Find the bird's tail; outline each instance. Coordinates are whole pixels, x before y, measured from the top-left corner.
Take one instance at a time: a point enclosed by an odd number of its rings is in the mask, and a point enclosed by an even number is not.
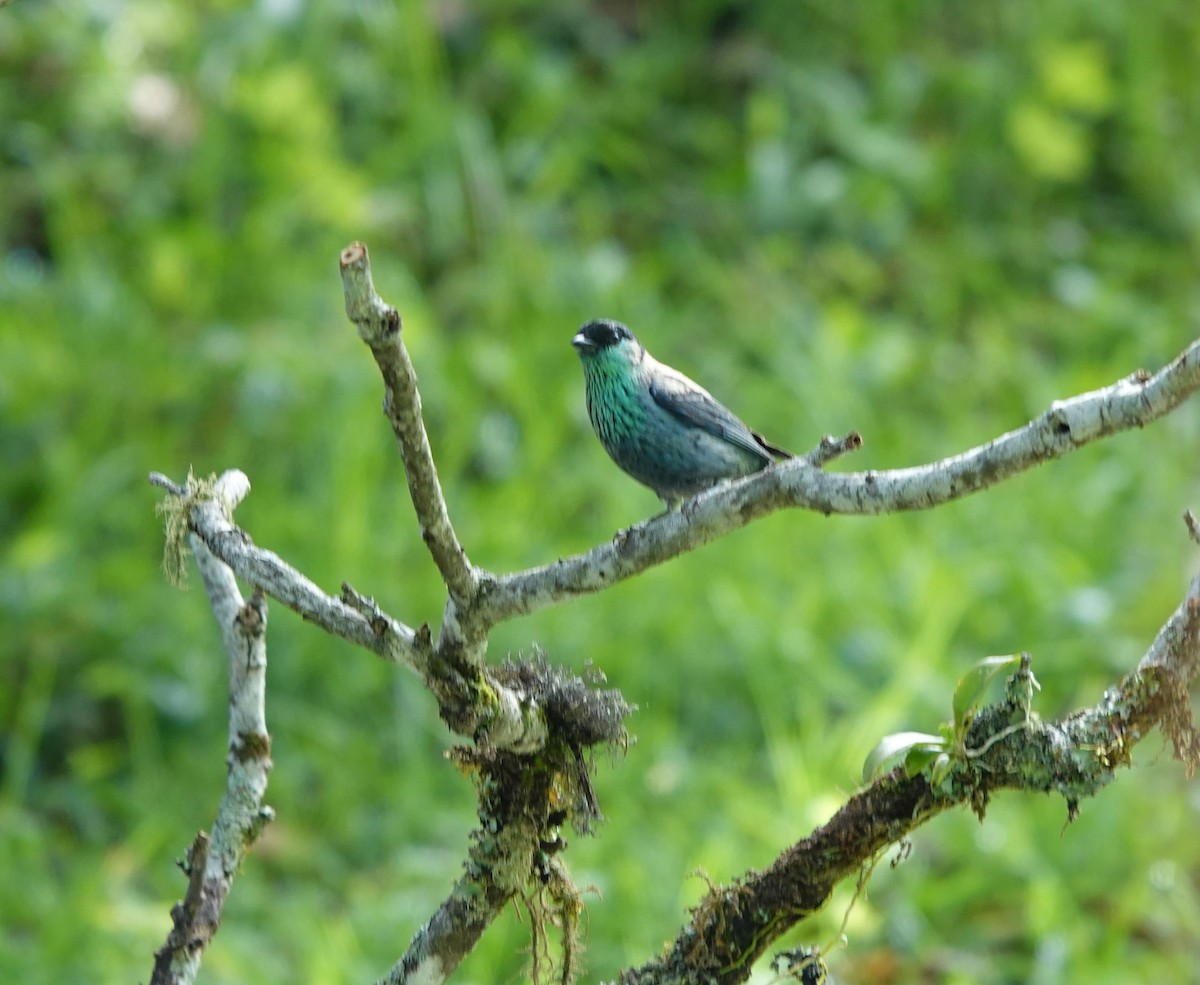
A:
[[[774,457],[778,459],[787,459],[795,457],[793,454],[770,442],[757,432],[752,431],[751,433],[759,445],[766,451]]]

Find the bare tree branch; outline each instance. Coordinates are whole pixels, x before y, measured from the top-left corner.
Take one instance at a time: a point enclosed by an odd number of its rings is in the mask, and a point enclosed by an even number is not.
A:
[[[374,289],[366,246],[356,242],[343,250],[340,260],[346,311],[363,341],[369,346],[382,374],[386,387],[385,412],[398,440],[411,496],[424,540],[446,584],[452,599],[460,602],[474,594],[478,575],[458,540],[450,520],[424,425],[415,371],[403,342],[401,317],[395,309],[385,304]]]
[[[314,583],[271,551],[257,547],[243,530],[234,525],[217,503],[201,499],[194,503],[192,514],[194,530],[237,575],[265,592],[305,618],[318,624],[335,635],[365,647],[390,662],[395,662],[421,673],[424,655],[418,645],[416,632],[407,625],[385,616],[382,622],[371,623],[343,600],[326,594]]]
[[[870,515],[928,509],[981,490],[1098,439],[1147,424],[1164,415],[1200,389],[1200,339],[1154,376],[1139,372],[1108,387],[1054,403],[1048,411],[1025,426],[958,455],[915,468],[853,473],[826,473],[813,464],[821,449],[705,492],[685,503],[679,512],[663,514],[619,532],[610,543],[554,563],[503,576],[484,575],[481,585],[477,633],[514,616],[529,613],[580,595],[597,592],[731,532],[770,512],[789,506],[829,514]]]
[[[151,473],[150,481],[179,499],[177,509],[186,512],[186,524],[233,573],[334,635],[363,646],[387,660],[404,665],[420,673],[422,661],[416,632],[409,627],[381,613],[376,621],[370,621],[346,601],[327,595],[301,573],[270,551],[255,546],[249,535],[232,523],[230,503],[212,495],[199,482],[181,486],[159,473]],[[233,474],[246,478],[240,471],[232,470],[226,476]]]
[[[613,585],[780,508],[795,507],[826,513],[869,514],[924,509],[967,495],[1099,438],[1151,422],[1200,389],[1200,340],[1154,377],[1140,372],[1105,389],[1059,402],[1030,424],[967,452],[918,468],[827,475],[821,467],[862,444],[858,434],[826,439],[806,455],[699,495],[674,512],[637,524],[589,552],[526,571],[499,576],[473,566],[453,530],[424,427],[416,376],[401,336],[401,318],[374,290],[365,246],[355,243],[340,256],[346,311],[376,359],[385,383],[385,412],[396,436],[423,538],[447,588],[447,599],[436,643],[426,625],[414,629],[385,613],[374,600],[345,585],[340,598],[330,596],[272,552],[256,547],[230,516],[249,486],[240,472],[180,486],[157,474],[150,480],[168,490],[166,568],[179,577],[188,532],[216,614],[245,654],[265,622],[264,592],[332,633],[415,671],[434,695],[448,727],[474,741],[452,753],[479,790],[479,819],[464,874],[431,920],[417,935],[384,982],[435,985],[445,979],[508,900],[521,899],[529,911],[537,951],[549,892],[554,920],[563,925],[565,979],[575,970],[574,922],[583,906],[556,854],[564,821],[584,831],[598,815],[584,749],[622,744],[629,707],[617,692],[596,689],[597,677],[578,678],[537,661],[489,666],[484,662],[489,632],[498,622]],[[1032,680],[1027,660],[1002,703],[982,710],[970,724],[946,773],[908,776],[897,770],[857,794],[828,824],[783,854],[771,869],[709,894],[667,955],[623,976],[631,981],[744,980],[753,962],[785,929],[823,904],[836,883],[929,816],[963,802],[982,812],[993,789],[1059,790],[1071,805],[1100,788],[1149,729],[1159,724],[1190,769],[1200,757],[1200,744],[1187,710],[1187,688],[1196,673],[1197,582],[1136,671],[1098,705],[1056,725],[1044,723],[1031,711]],[[261,805],[270,745],[261,716],[262,660],[247,658],[230,685],[249,695],[231,709],[231,779],[210,841],[200,834],[188,854],[192,880],[155,968],[156,982],[190,981],[216,925],[239,856],[231,856],[230,839],[240,831],[242,852],[267,815]],[[233,574],[256,586],[256,597],[243,606]],[[242,752],[255,765],[234,783]]]
[[[271,551],[260,548],[230,518],[231,504],[214,493],[213,483],[191,479],[182,487],[159,473],[150,474],[151,483],[171,492],[167,510],[185,518],[180,529],[192,531],[232,572],[332,634],[366,648],[386,660],[415,670],[436,697],[443,718],[454,731],[501,748],[530,751],[540,748],[549,733],[543,710],[532,693],[507,687],[488,670],[444,658],[442,650],[433,646],[427,626],[415,631],[383,611],[373,600],[365,597],[346,584],[341,599],[329,595]],[[224,474],[217,484],[234,481],[250,486],[243,473],[233,470]],[[172,552],[169,533],[167,553]]]
[[[230,702],[228,772],[226,785],[210,837],[201,831],[193,842],[183,867],[190,877],[186,897],[172,909],[173,926],[163,947],[156,954],[151,985],[185,985],[195,980],[203,953],[218,929],[225,901],[245,854],[274,813],[262,803],[271,766],[270,741],[265,718],[266,625],[267,609],[263,596],[257,592],[249,603],[244,602],[229,568],[212,556],[200,538],[192,536],[192,547],[230,662]],[[241,473],[229,473],[216,487],[216,497],[230,509],[249,489]]]

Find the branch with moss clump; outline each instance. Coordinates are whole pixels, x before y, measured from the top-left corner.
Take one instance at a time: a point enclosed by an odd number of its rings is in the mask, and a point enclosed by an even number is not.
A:
[[[577,975],[580,946],[578,922],[584,902],[558,854],[568,846],[561,832],[568,826],[585,835],[602,816],[591,783],[586,759],[596,749],[621,750],[627,742],[624,721],[633,710],[616,691],[602,688],[604,677],[595,670],[583,678],[547,664],[539,654],[529,661],[508,661],[494,669],[496,677],[515,690],[529,693],[546,712],[550,723],[549,740],[536,752],[522,753],[486,746],[458,746],[450,752],[454,764],[474,782],[478,797],[478,827],[474,830],[464,872],[433,920],[417,936],[380,985],[441,981],[462,960],[500,910],[513,899],[522,901],[531,920],[531,972],[536,985],[557,965],[557,981],[566,985]],[[561,938],[560,959],[553,961],[547,943],[547,926],[555,925]]]

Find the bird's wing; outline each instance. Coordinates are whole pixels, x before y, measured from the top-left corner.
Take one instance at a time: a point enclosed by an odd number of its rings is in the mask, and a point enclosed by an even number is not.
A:
[[[771,448],[730,411],[702,388],[686,377],[664,366],[660,366],[650,385],[649,392],[654,402],[687,425],[698,428],[740,447],[770,463],[772,459]]]

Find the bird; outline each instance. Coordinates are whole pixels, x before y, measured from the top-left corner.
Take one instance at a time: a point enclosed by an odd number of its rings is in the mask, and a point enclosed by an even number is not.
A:
[[[589,419],[604,449],[621,470],[659,495],[669,512],[678,509],[682,501],[720,482],[754,473],[793,455],[760,436],[695,381],[653,357],[625,325],[609,318],[585,323],[571,340],[582,362]]]

